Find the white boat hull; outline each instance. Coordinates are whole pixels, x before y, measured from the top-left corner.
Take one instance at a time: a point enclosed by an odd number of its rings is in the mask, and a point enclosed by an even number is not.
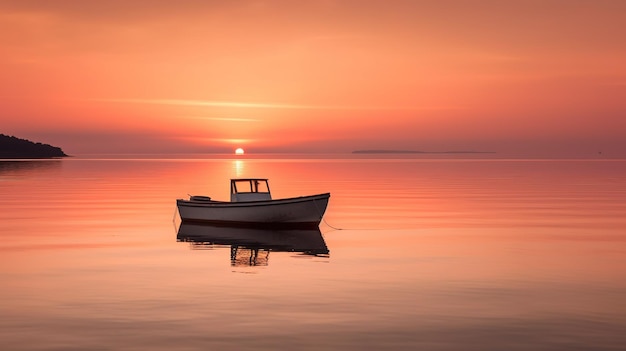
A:
[[[229,202],[198,200],[189,200],[177,199],[177,205],[180,216],[183,221],[195,221],[209,223],[214,225],[233,226],[266,227],[317,227],[326,211],[330,195],[329,193],[282,199],[257,201],[235,202]]]

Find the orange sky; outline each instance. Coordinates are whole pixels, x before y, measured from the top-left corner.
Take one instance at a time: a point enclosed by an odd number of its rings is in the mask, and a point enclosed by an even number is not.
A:
[[[240,146],[251,152],[340,152],[372,148],[428,150],[486,150],[504,153],[592,156],[603,150],[603,154],[626,157],[626,1],[585,0],[445,1],[296,1],[120,0],[98,1],[66,0],[0,0],[0,132],[60,146],[69,154],[108,152],[230,152]]]

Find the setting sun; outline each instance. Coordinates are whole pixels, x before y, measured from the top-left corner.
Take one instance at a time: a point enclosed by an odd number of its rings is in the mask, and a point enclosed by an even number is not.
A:
[[[242,148],[238,148],[235,150],[235,154],[238,155],[242,155],[244,154],[244,150]]]

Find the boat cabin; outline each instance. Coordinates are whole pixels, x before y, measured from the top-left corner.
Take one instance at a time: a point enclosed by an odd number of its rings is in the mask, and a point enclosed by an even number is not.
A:
[[[272,200],[268,183],[268,179],[248,178],[239,178],[237,179],[231,179],[231,202],[257,201],[268,200]]]

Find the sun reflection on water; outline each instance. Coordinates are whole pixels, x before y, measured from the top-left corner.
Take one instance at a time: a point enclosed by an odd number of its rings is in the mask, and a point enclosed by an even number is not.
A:
[[[245,164],[243,160],[233,160],[232,163],[232,168],[236,177],[241,177],[243,174],[245,170]]]

